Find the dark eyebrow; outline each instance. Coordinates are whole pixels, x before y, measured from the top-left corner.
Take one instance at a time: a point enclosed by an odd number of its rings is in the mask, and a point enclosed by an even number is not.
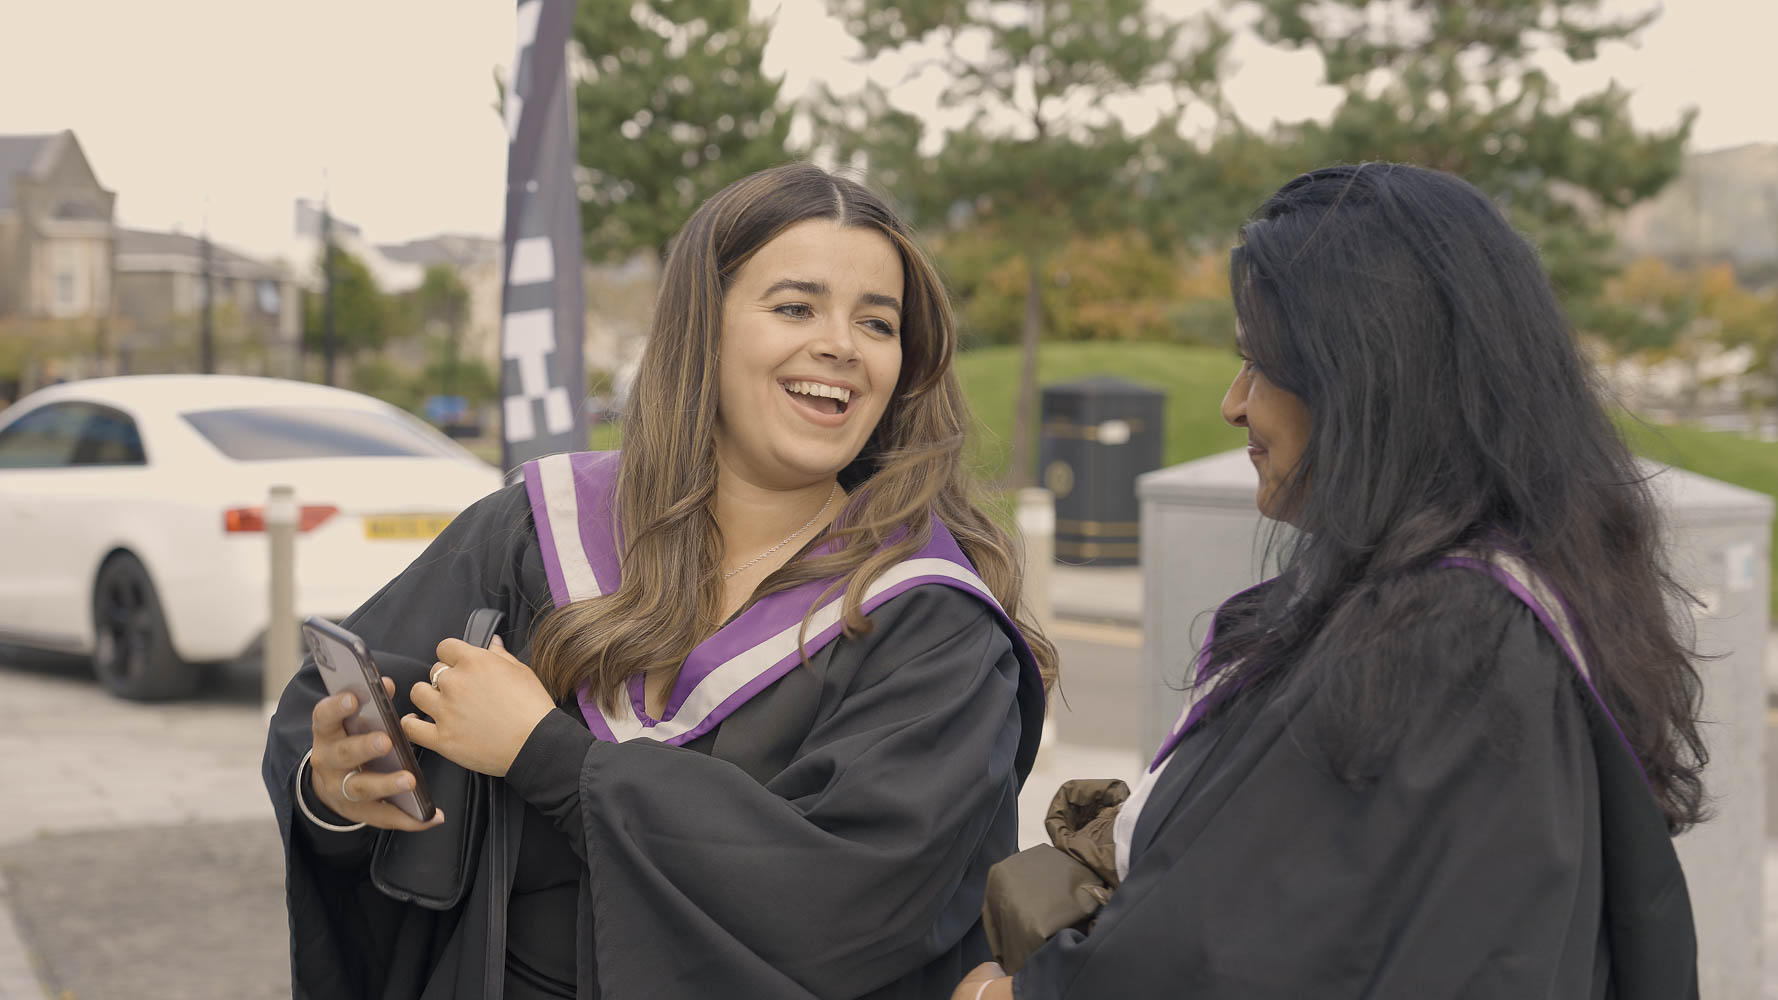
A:
[[[787,278],[776,281],[762,293],[761,299],[769,298],[783,291],[789,291],[816,297],[829,297],[832,291],[824,282]],[[868,304],[894,309],[899,314],[901,310],[901,302],[894,297],[875,293],[866,293],[861,297]]]
[[[782,291],[791,291],[815,297],[827,297],[830,293],[830,288],[823,282],[785,278],[779,280],[770,286],[762,293],[761,298],[768,298]]]
[[[900,315],[901,310],[901,304],[899,300],[893,297],[876,293],[866,293],[863,298],[866,303],[893,309]]]

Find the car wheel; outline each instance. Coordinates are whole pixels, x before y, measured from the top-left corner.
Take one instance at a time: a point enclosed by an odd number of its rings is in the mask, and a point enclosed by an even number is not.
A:
[[[101,682],[114,695],[131,700],[152,700],[182,697],[194,693],[201,678],[197,666],[182,661],[172,648],[157,596],[145,567],[132,555],[119,554],[108,560],[100,570],[94,593],[93,609],[95,629],[94,669]]]

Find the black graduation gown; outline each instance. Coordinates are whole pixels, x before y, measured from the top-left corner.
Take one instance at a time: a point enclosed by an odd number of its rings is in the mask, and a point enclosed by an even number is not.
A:
[[[1016,849],[1016,756],[1024,759],[1017,691],[1024,673],[1006,635],[979,600],[947,586],[918,586],[874,610],[870,635],[835,639],[687,747],[592,741],[581,764],[574,823],[582,869],[575,937],[579,997],[941,997],[988,952],[978,921],[987,867]],[[498,993],[505,964],[503,909],[526,805],[510,783],[495,781],[497,815],[468,899],[454,911],[439,913],[388,899],[368,883],[366,861],[373,834],[321,832],[299,814],[292,795],[297,767],[310,741],[309,711],[325,691],[307,662],[285,692],[272,722],[263,771],[285,842],[294,985],[297,997],[484,997]],[[486,605],[506,612],[508,649],[524,659],[532,626],[552,605],[524,488],[514,485],[471,507],[407,570],[346,621],[398,679],[398,711],[408,711],[407,687],[424,676],[439,639],[459,633],[470,609]],[[542,803],[560,819],[562,802]]]
[[[1662,817],[1638,768],[1547,631],[1507,589],[1479,573],[1444,570],[1449,596],[1430,620],[1408,625],[1392,644],[1417,669],[1432,672],[1403,737],[1373,785],[1355,788],[1333,776],[1319,737],[1330,710],[1319,686],[1302,676],[1210,716],[1179,743],[1134,825],[1129,873],[1088,934],[1065,930],[1032,956],[1013,981],[1018,1000],[1179,997],[1209,1000],[1299,1000],[1303,998],[1695,998],[1695,941],[1684,883]]]

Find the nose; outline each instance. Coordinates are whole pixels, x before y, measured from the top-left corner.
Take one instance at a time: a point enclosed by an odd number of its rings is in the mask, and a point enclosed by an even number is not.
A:
[[[1234,378],[1222,401],[1220,409],[1222,418],[1233,427],[1247,427],[1247,409],[1250,381],[1246,367],[1244,364],[1242,369]]]
[[[839,364],[851,364],[860,358],[858,342],[859,334],[848,317],[836,315],[819,325],[818,335],[810,345],[811,353],[820,359]]]

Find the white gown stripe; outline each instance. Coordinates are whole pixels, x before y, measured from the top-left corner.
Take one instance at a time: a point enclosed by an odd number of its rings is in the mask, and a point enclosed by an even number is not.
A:
[[[579,507],[570,455],[564,453],[547,456],[537,460],[538,476],[553,533],[554,549],[570,602],[601,596],[601,591],[592,567],[582,546],[579,530]]]
[[[690,693],[673,718],[647,727],[626,698],[618,718],[600,709],[617,742],[644,737],[665,742],[689,732],[737,692],[786,658],[795,655],[802,625],[799,621],[718,666]],[[944,558],[911,559],[888,569],[870,585],[862,604],[868,610],[872,599],[897,586],[922,577],[947,577],[991,602],[993,598],[984,582],[966,567]],[[821,632],[840,623],[843,599],[841,594],[810,616],[806,635],[812,642]]]
[[[1521,559],[1504,552],[1495,551],[1488,553],[1488,559],[1511,576],[1534,597],[1547,613],[1560,641],[1582,674],[1590,679],[1591,672],[1576,631],[1565,606],[1547,586],[1541,576],[1531,571]]]

